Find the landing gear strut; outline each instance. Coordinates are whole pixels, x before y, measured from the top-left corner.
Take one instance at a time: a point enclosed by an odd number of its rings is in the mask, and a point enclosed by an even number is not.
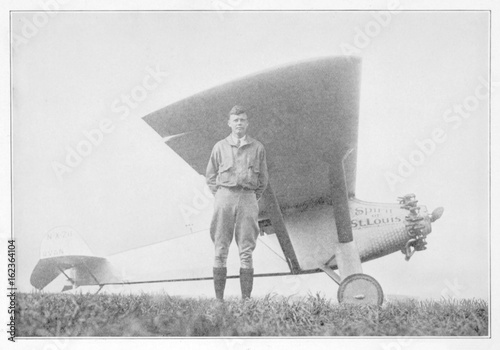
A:
[[[372,277],[362,273],[361,260],[353,238],[349,205],[349,196],[345,162],[354,149],[352,148],[346,151],[341,159],[335,158],[326,160],[329,165],[329,177],[332,196],[333,208],[336,228],[335,237],[336,242],[335,247],[335,255],[330,258],[326,263],[320,264],[320,268],[340,286],[337,295],[339,303],[360,304],[382,305],[383,301],[383,293],[380,284]],[[329,267],[329,264],[335,256],[340,276]],[[339,159],[342,166],[338,167]]]

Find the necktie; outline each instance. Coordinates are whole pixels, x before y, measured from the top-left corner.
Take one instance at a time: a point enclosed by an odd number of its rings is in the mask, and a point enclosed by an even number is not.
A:
[[[242,140],[238,139],[236,144],[237,148],[239,148],[241,143],[241,141]]]

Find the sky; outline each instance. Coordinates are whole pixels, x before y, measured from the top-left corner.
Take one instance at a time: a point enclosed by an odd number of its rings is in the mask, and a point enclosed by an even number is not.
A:
[[[150,232],[158,237],[165,225],[175,225],[176,219],[169,212],[169,195],[151,186],[172,170],[158,137],[140,118],[175,101],[228,81],[275,66],[318,57],[351,54],[362,57],[362,64],[356,197],[362,200],[392,203],[405,193],[416,193],[418,201],[430,210],[440,206],[445,208],[443,217],[433,225],[426,251],[417,253],[408,263],[399,252],[363,265],[364,272],[377,278],[386,294],[428,297],[489,298],[489,100],[485,86],[489,78],[489,14],[485,12],[282,12],[195,12],[57,13],[42,19],[29,12],[12,14],[13,202],[13,227],[18,247],[18,285],[21,290],[30,291],[29,276],[38,259],[41,238],[54,227],[68,225],[80,232],[92,232],[99,240],[88,242],[98,256],[130,248],[116,236],[121,232]],[[336,298],[336,288],[326,276],[317,275],[300,278],[301,293],[319,291]],[[103,138],[81,158],[70,154],[96,129],[102,130]],[[64,168],[69,158],[76,166]],[[127,102],[122,96],[136,96]]]

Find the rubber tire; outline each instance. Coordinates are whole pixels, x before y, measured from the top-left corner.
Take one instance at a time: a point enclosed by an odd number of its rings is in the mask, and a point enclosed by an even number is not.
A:
[[[350,304],[367,305],[376,305],[381,306],[384,298],[383,291],[379,283],[371,276],[364,274],[354,274],[345,278],[340,284],[337,294],[337,298],[340,304],[346,303]]]

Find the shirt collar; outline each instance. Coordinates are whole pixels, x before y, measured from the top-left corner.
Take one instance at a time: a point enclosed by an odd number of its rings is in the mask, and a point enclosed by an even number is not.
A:
[[[239,140],[241,140],[241,144],[239,145],[249,144],[253,142],[254,140],[250,136],[246,135],[244,137]],[[226,138],[226,139],[229,144],[235,146],[236,146],[237,141],[238,139],[231,134]]]
[[[239,139],[233,134],[230,135],[232,139],[234,144],[237,144],[238,140],[240,140],[240,143],[243,144],[247,143],[247,139],[245,134],[242,138],[239,138]]]

